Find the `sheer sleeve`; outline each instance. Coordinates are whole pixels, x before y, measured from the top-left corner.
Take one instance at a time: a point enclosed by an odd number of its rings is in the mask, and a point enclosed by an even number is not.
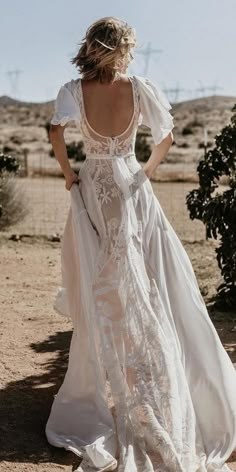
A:
[[[50,123],[55,125],[60,124],[63,126],[70,121],[80,121],[80,111],[79,104],[77,98],[77,91],[78,89],[76,80],[72,79],[71,81],[66,83],[60,87],[55,102],[54,113],[50,121]]]
[[[143,124],[147,126],[151,129],[151,133],[155,144],[159,144],[172,130],[174,128],[173,117],[169,111],[172,107],[169,102],[167,98],[158,85],[153,83],[150,79],[144,77],[136,76],[138,83],[139,88],[140,108],[140,117],[139,124]]]

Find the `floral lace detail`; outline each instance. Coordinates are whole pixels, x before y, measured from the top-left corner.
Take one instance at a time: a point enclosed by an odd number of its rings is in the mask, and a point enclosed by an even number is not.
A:
[[[101,336],[101,354],[107,371],[116,410],[118,439],[120,449],[119,472],[126,470],[126,446],[131,438],[135,448],[135,462],[138,471],[151,470],[149,454],[158,452],[160,456],[156,460],[157,471],[196,472],[198,463],[195,449],[190,447],[188,443],[189,437],[192,436],[191,444],[195,446],[195,420],[192,402],[176,342],[161,301],[158,289],[154,279],[149,280],[145,279],[145,268],[142,262],[142,234],[140,221],[138,235],[133,234],[127,239],[127,221],[125,217],[121,230],[116,219],[112,219],[109,226],[113,232],[112,241],[115,241],[108,257],[103,253],[103,265],[95,275],[93,286],[96,308],[94,321]],[[184,402],[187,414],[182,420],[180,433],[181,406]],[[144,275],[142,280],[135,270],[136,263]]]

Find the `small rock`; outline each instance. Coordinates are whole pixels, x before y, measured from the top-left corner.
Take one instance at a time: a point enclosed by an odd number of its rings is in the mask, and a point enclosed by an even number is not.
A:
[[[60,242],[61,239],[59,234],[57,233],[55,234],[54,234],[50,236],[49,235],[49,240],[53,242]]]
[[[20,240],[20,235],[18,234],[12,234],[9,238],[9,240],[18,241]]]

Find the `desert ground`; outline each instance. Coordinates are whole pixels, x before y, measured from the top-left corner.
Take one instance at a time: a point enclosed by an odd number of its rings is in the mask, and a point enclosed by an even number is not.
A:
[[[70,193],[65,189],[63,178],[40,177],[18,179],[20,190],[24,192],[29,208],[29,212],[25,220],[0,233],[0,312],[1,336],[0,355],[1,399],[0,403],[1,419],[0,427],[1,431],[0,464],[1,472],[45,472],[74,471],[80,460],[73,454],[62,449],[55,448],[48,444],[45,436],[44,429],[53,399],[63,380],[67,367],[70,342],[72,331],[72,324],[53,310],[54,297],[61,280],[60,265],[60,250],[61,238],[70,202]],[[153,182],[153,188],[167,216],[181,240],[192,262],[203,296],[208,304],[220,280],[220,276],[214,254],[215,242],[210,240],[206,241],[204,228],[200,222],[191,221],[186,210],[185,201],[186,193],[195,185],[191,183],[173,183]],[[221,340],[232,361],[236,364],[236,350],[235,319],[232,314],[219,313],[209,310]],[[227,463],[236,472],[236,456],[233,452]]]

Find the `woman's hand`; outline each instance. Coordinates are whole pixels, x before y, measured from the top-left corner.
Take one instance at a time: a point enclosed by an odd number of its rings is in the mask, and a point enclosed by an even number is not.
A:
[[[68,191],[70,190],[73,183],[77,183],[79,182],[79,178],[77,174],[71,169],[68,173],[65,174],[65,178],[66,184],[65,182],[65,187]]]
[[[148,160],[143,167],[144,172],[145,172],[147,177],[150,179],[162,160],[166,155],[173,142],[173,134],[171,131],[158,145],[154,145],[150,156]]]
[[[152,175],[152,172],[150,168],[147,164],[147,162],[143,167],[143,171],[144,171],[148,179],[150,180]]]
[[[78,175],[74,172],[70,165],[67,153],[67,150],[65,142],[64,135],[65,126],[59,125],[51,125],[49,132],[49,138],[51,143],[53,147],[54,153],[60,165],[66,181],[65,186],[67,190],[70,190],[73,183],[78,183],[79,179]]]

